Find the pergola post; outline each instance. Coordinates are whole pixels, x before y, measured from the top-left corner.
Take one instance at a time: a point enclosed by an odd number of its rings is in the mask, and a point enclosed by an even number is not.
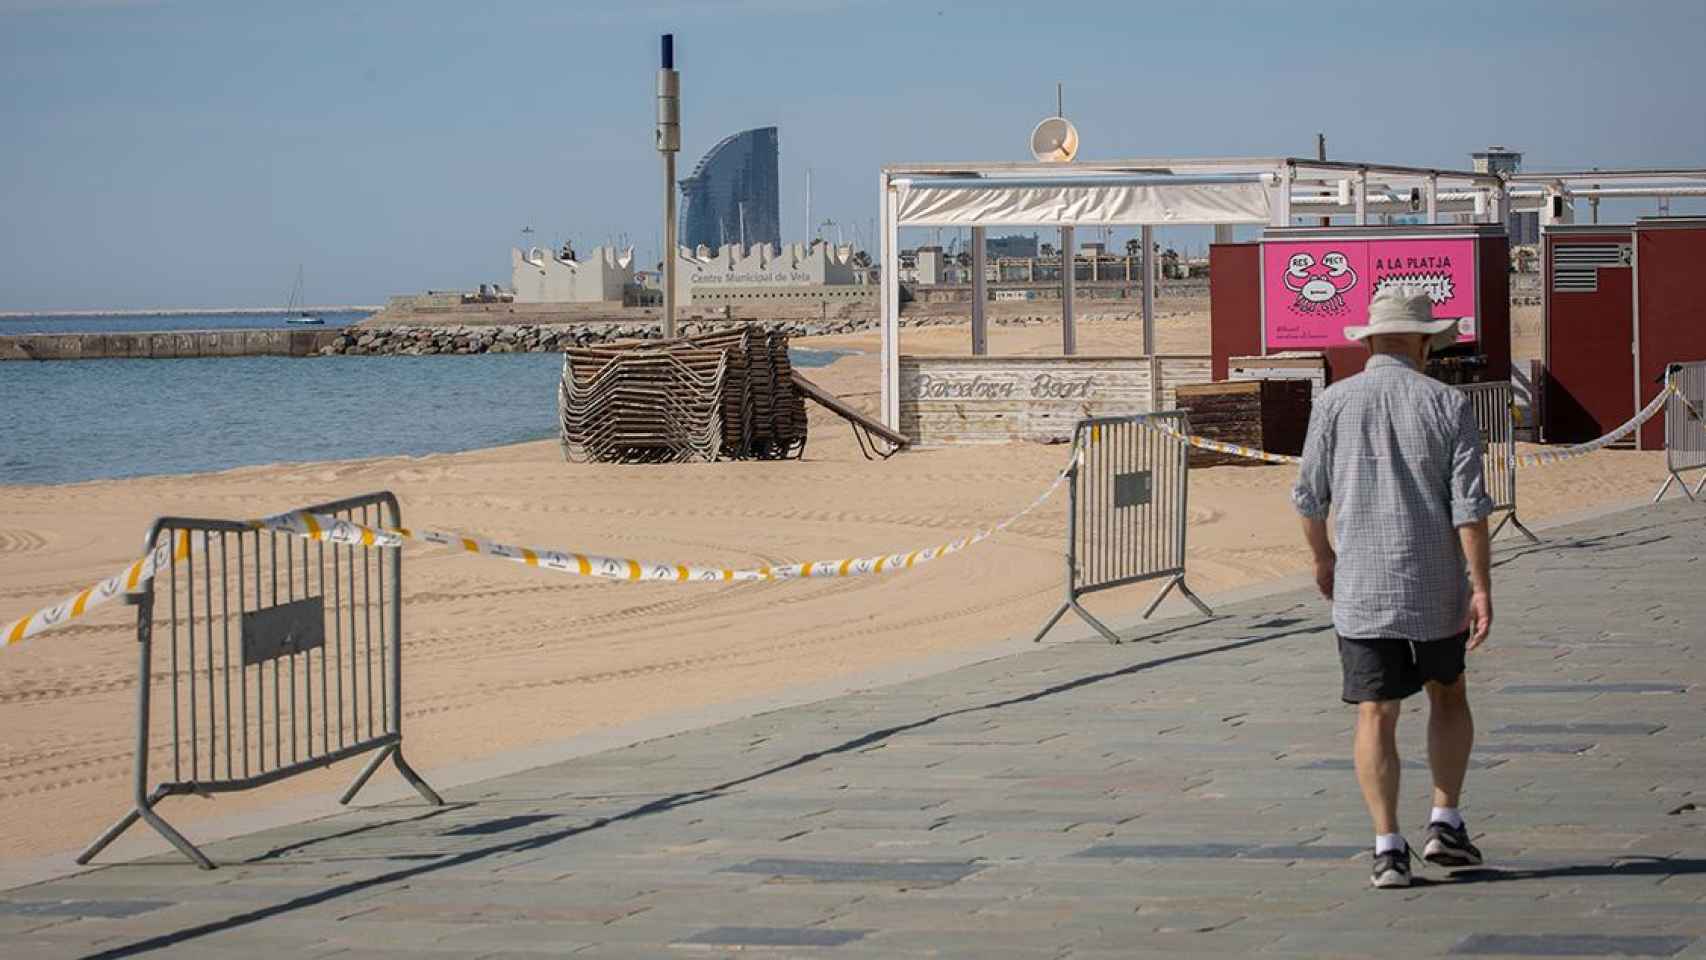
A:
[[[971,229],[972,258],[971,309],[972,353],[977,356],[987,355],[988,350],[986,306],[987,294],[986,267],[986,227],[974,225]]]
[[[882,421],[891,430],[899,430],[899,305],[897,201],[888,173],[880,175],[881,219],[880,252],[880,309],[882,321],[881,391]]]
[[[1147,357],[1154,357],[1155,351],[1154,306],[1157,261],[1153,254],[1154,242],[1153,227],[1146,224],[1140,227],[1140,240],[1143,258],[1142,265],[1141,304],[1143,354]]]
[[[1064,355],[1071,356],[1076,354],[1076,344],[1074,314],[1075,272],[1075,227],[1069,225],[1060,227],[1060,270],[1062,313],[1062,350]]]
[[[1425,181],[1423,189],[1425,208],[1425,223],[1430,224],[1439,224],[1438,213],[1438,175],[1429,175]]]
[[[1353,183],[1355,210],[1355,224],[1359,226],[1367,225],[1368,221],[1367,201],[1368,171],[1364,169],[1359,171]]]

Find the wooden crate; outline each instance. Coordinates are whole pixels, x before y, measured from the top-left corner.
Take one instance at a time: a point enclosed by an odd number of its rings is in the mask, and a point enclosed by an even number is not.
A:
[[[1243,357],[1230,357],[1228,363],[1228,379],[1234,381],[1248,381],[1302,379],[1312,383],[1312,396],[1318,396],[1325,389],[1328,381],[1326,359],[1320,352],[1293,351],[1265,356]]]
[[[1177,388],[1178,408],[1188,412],[1191,433],[1211,439],[1281,454],[1297,455],[1302,451],[1312,403],[1311,384],[1308,380],[1276,379],[1181,385]],[[1197,467],[1227,463],[1254,464],[1263,462],[1196,448],[1190,450],[1190,466]]]

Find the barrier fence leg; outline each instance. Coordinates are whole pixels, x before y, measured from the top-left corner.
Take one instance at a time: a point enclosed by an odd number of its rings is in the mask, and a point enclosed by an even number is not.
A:
[[[404,760],[400,745],[392,753],[392,760],[399,773],[412,785],[420,796],[428,803],[434,806],[443,806],[444,802],[440,795]]]
[[[1513,511],[1508,517],[1509,522],[1532,544],[1538,545],[1542,542],[1537,536],[1524,525]]]
[[[1677,485],[1690,501],[1695,501],[1702,492],[1706,492],[1706,477],[1703,477],[1699,486],[1691,491],[1688,482],[1676,472],[1672,470],[1653,499],[1652,503],[1658,503],[1665,495],[1673,484]]]
[[[398,749],[394,743],[380,749],[366,762],[361,770],[339,798],[339,804],[348,805],[359,791],[363,788],[377,770]]]
[[[1151,602],[1142,615],[1144,619],[1149,618],[1173,589],[1177,587],[1185,598],[1191,602],[1204,616],[1213,616],[1212,610],[1189,588],[1182,574],[1173,577]]]
[[[1183,594],[1199,611],[1203,616],[1210,617],[1214,615],[1212,609],[1204,602],[1189,588],[1182,574],[1179,578],[1179,588]]]
[[[1070,605],[1084,621],[1094,628],[1099,634],[1111,644],[1119,645],[1122,641],[1118,634],[1093,615],[1074,599]]]
[[[1661,501],[1670,488],[1678,479],[1674,471],[1668,474],[1665,480],[1651,501],[1656,504]],[[1689,493],[1686,483],[1682,485],[1685,494]]]
[[[1061,603],[1045,622],[1041,629],[1033,638],[1034,643],[1040,642],[1058,622],[1074,605],[1070,599]]]

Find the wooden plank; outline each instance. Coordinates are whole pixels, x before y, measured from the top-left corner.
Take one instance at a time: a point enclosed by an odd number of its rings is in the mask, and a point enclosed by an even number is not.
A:
[[[900,431],[921,444],[999,442],[1015,440],[1057,440],[1070,437],[1077,421],[1085,417],[1149,412],[1148,358],[1138,357],[953,357],[905,356],[900,358]]]
[[[862,427],[878,437],[894,445],[904,447],[910,443],[907,437],[889,429],[878,421],[848,406],[817,384],[796,371],[792,371],[791,376],[794,384],[806,398],[815,402],[851,423]]]

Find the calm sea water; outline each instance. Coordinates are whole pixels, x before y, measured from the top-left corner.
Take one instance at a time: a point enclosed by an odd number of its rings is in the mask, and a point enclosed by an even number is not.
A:
[[[562,364],[558,354],[493,354],[473,356],[384,357],[129,359],[0,363],[0,484],[58,483],[142,475],[189,473],[284,461],[312,461],[457,451],[555,436],[556,388]],[[795,349],[792,362],[802,367],[825,366],[841,354]]]
[[[286,313],[278,312],[261,314],[173,313],[145,314],[100,314],[0,317],[0,335],[39,333],[104,333],[231,329],[272,329],[298,326],[285,323]],[[325,327],[338,327],[357,322],[371,315],[369,311],[327,311],[319,314]]]

